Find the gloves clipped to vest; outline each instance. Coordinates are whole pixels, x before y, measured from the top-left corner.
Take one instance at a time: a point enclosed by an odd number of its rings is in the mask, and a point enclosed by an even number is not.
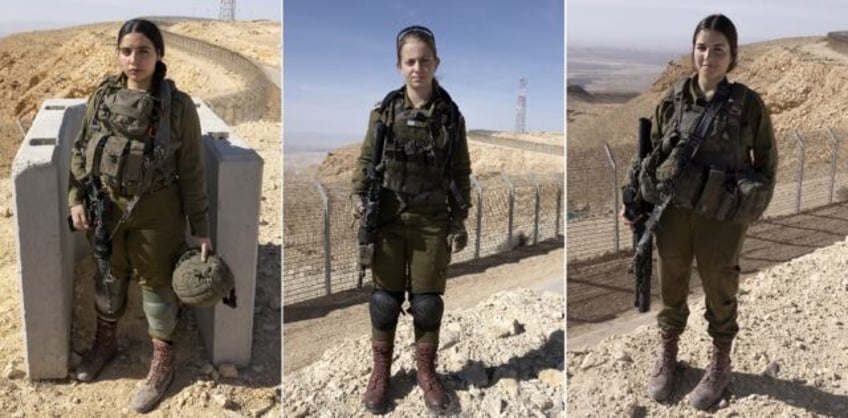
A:
[[[447,237],[447,243],[452,253],[457,253],[463,250],[467,246],[468,240],[468,236],[463,220],[452,220],[449,226]]]

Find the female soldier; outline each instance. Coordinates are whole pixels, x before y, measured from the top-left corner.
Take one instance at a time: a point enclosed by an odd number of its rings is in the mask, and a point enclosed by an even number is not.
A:
[[[379,181],[378,230],[374,247],[372,267],[374,286],[369,305],[372,328],[373,369],[364,398],[365,408],[377,414],[387,406],[390,370],[395,330],[407,291],[415,333],[418,384],[422,389],[426,405],[436,411],[445,406],[446,397],[434,367],[443,308],[442,295],[445,291],[446,273],[451,251],[458,252],[468,243],[464,223],[468,213],[471,171],[463,118],[454,102],[434,78],[439,62],[433,33],[423,26],[412,26],[402,30],[396,37],[397,67],[405,82],[404,86],[390,93],[371,111],[368,129],[353,177],[353,204],[355,217],[362,218],[370,202],[365,201],[370,181]],[[377,176],[368,178],[369,167],[377,166]],[[383,151],[376,156],[372,155],[376,146]]]
[[[736,294],[739,280],[739,256],[748,224],[760,217],[773,193],[777,160],[777,153],[772,126],[767,109],[758,94],[739,83],[729,83],[725,75],[737,64],[737,32],[732,22],[724,15],[710,15],[698,23],[692,38],[692,60],[696,73],[678,82],[656,108],[651,136],[654,150],[642,163],[639,179],[641,198],[653,205],[670,198],[670,203],[662,213],[655,233],[663,307],[657,317],[662,340],[660,353],[649,381],[649,395],[659,401],[666,400],[672,391],[679,337],[685,327],[688,315],[687,299],[693,256],[696,260],[706,299],[706,318],[709,323],[708,332],[713,340],[712,360],[690,398],[690,404],[699,409],[707,409],[719,400],[730,379],[730,355],[732,342],[738,331]],[[695,136],[703,139],[699,147],[687,149]]]
[[[141,19],[133,19],[122,24],[117,39],[117,57],[122,73],[104,79],[89,100],[83,126],[74,143],[72,154],[69,194],[71,219],[75,228],[89,230],[98,266],[95,282],[97,329],[92,347],[75,371],[80,381],[91,382],[117,352],[116,325],[125,310],[128,281],[134,270],[142,290],[143,306],[153,344],[153,354],[148,377],[132,399],[132,407],[139,412],[150,411],[164,394],[174,375],[174,352],[172,338],[176,324],[177,300],[170,284],[175,261],[184,245],[186,216],[193,236],[197,237],[204,259],[212,247],[208,231],[208,207],[199,120],[192,98],[177,89],[172,81],[165,78],[167,67],[161,60],[165,52],[162,34],[154,23]]]

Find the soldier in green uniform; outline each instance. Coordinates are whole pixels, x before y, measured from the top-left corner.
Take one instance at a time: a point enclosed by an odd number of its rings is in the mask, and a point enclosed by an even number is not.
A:
[[[458,252],[467,245],[467,235],[464,224],[468,214],[471,169],[463,117],[449,95],[434,78],[439,62],[433,33],[425,27],[412,26],[402,30],[396,37],[397,67],[405,82],[404,86],[390,93],[370,114],[369,125],[353,177],[353,204],[355,217],[361,218],[366,210],[365,194],[368,187],[367,173],[377,138],[375,124],[382,122],[386,127],[379,167],[383,178],[379,200],[379,225],[372,262],[374,285],[369,305],[372,328],[373,369],[364,398],[365,408],[376,413],[383,411],[388,403],[390,370],[396,327],[407,293],[415,334],[418,385],[422,388],[426,405],[437,411],[447,405],[444,390],[435,371],[434,363],[438,346],[439,330],[444,307],[442,299],[445,290],[447,269],[452,252]]]
[[[133,409],[142,413],[153,409],[164,394],[174,375],[174,354],[173,341],[178,303],[170,284],[174,265],[185,245],[186,221],[204,256],[212,250],[208,222],[208,205],[199,119],[192,98],[176,88],[172,80],[165,78],[167,67],[161,60],[165,52],[162,34],[153,22],[134,18],[122,24],[117,39],[117,56],[122,72],[103,80],[88,101],[86,114],[72,151],[68,201],[74,228],[87,230],[93,245],[99,268],[95,278],[97,328],[93,344],[75,371],[78,380],[90,382],[117,353],[116,326],[126,307],[127,286],[131,277],[135,277],[141,286],[144,311],[152,339],[153,353],[149,374],[131,402]],[[92,184],[103,193],[101,219],[90,219],[83,204],[85,196],[91,196]],[[101,227],[105,234],[98,236],[96,227]]]
[[[657,401],[667,400],[672,392],[679,337],[685,328],[689,312],[687,298],[693,258],[696,259],[705,294],[708,331],[713,340],[712,358],[702,378],[690,396],[691,406],[706,410],[719,400],[731,376],[730,352],[733,340],[738,331],[737,319],[738,262],[748,224],[761,216],[773,194],[778,156],[772,125],[767,108],[758,94],[740,83],[730,83],[725,76],[737,63],[737,32],[732,22],[724,15],[711,15],[702,20],[695,29],[692,42],[692,60],[696,73],[676,83],[656,108],[651,136],[653,151],[643,162],[639,177],[641,198],[650,203],[659,203],[658,192],[665,187],[673,187],[671,204],[662,213],[655,233],[663,307],[658,315],[661,343],[659,356],[649,380],[649,395]],[[673,183],[668,182],[675,176],[679,158],[687,158],[680,151],[695,130],[699,120],[712,103],[719,109],[706,132],[703,143]]]

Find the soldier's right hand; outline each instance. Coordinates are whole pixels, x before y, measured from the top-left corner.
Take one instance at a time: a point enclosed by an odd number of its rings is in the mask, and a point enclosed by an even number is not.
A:
[[[91,228],[91,226],[85,212],[85,208],[82,204],[78,204],[70,207],[70,212],[74,228],[77,230],[87,230]]]
[[[636,219],[629,219],[626,215],[626,210],[625,206],[622,206],[620,211],[619,214],[621,221],[626,225],[632,230],[634,229],[634,225],[636,221],[640,220],[644,215],[645,214],[639,214]]]
[[[357,194],[353,194],[351,197],[352,210],[351,211],[352,216],[356,219],[360,219],[364,217],[365,213],[365,196]]]

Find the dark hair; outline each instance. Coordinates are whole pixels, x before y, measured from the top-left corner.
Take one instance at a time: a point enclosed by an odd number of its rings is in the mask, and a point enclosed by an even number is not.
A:
[[[731,62],[728,68],[728,72],[735,68],[737,63],[738,39],[736,28],[729,18],[721,14],[714,14],[708,16],[699,22],[695,29],[692,39],[692,45],[694,49],[697,36],[702,30],[713,30],[722,34],[727,40],[730,46]]]
[[[126,21],[119,30],[117,41],[119,47],[121,40],[125,35],[132,33],[141,33],[153,43],[159,58],[164,57],[165,53],[165,47],[162,33],[155,23],[145,19],[136,18]],[[167,72],[167,66],[160,60],[156,61],[156,65],[152,79],[150,89],[153,94],[157,95],[159,91],[159,85],[164,79]]]
[[[434,35],[431,30],[423,26],[414,25],[402,29],[398,34],[396,38],[396,44],[397,62],[400,63],[401,57],[401,49],[408,39],[413,38],[425,43],[433,52],[435,60],[438,60],[438,56],[435,41]]]

